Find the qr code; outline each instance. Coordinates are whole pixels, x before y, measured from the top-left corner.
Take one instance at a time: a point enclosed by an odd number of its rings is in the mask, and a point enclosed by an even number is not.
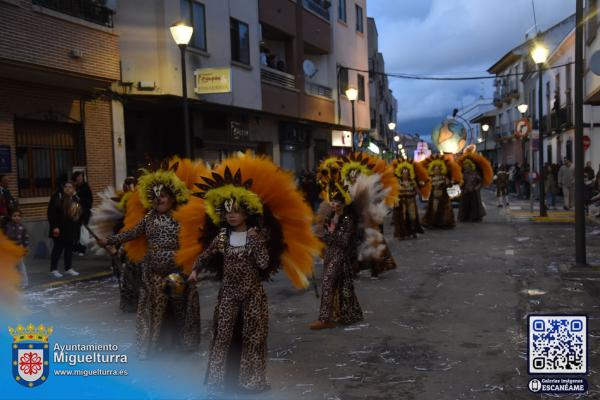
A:
[[[529,323],[529,346],[528,357],[530,374],[587,374],[587,316],[570,316],[560,315],[552,316],[546,315],[542,316],[530,315],[528,319]]]

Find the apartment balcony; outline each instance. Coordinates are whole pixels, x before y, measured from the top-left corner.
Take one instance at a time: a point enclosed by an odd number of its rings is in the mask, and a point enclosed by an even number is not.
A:
[[[330,21],[330,13],[331,1],[325,0],[303,0],[303,4],[304,8],[311,11],[328,21]]]
[[[90,0],[32,0],[32,4],[43,7],[77,18],[100,25],[112,28],[114,11],[100,4],[96,1]]]
[[[310,95],[324,98],[329,100],[333,99],[332,89],[326,86],[315,83],[309,82],[305,82],[305,93]]]
[[[18,32],[18,35],[0,35],[0,46],[3,50],[0,63],[0,76],[7,78],[52,85],[60,81],[63,86],[86,90],[108,87],[111,83],[119,79],[119,37],[112,32],[112,11],[89,0],[60,1],[56,0],[32,0],[33,7],[16,7],[0,0],[0,24],[6,32]]]
[[[268,67],[261,67],[262,97],[263,111],[279,115],[297,118],[299,117],[299,90],[296,89],[296,82],[294,76]]]
[[[259,16],[261,24],[274,28],[279,31],[283,32],[290,37],[296,36],[296,15],[297,11],[296,4],[290,1],[272,0],[259,0]]]
[[[302,21],[303,19],[302,26],[305,50],[306,53],[315,54],[328,54],[332,52],[332,39],[330,19],[328,18],[324,18],[321,14],[314,12],[312,8],[307,7],[306,4],[313,4],[315,1],[304,0],[305,8],[304,6]]]
[[[295,78],[293,75],[265,66],[261,66],[261,78],[262,82],[288,89],[296,89],[296,83]]]
[[[301,95],[301,118],[306,120],[326,123],[331,124],[335,124],[335,102],[332,100],[324,97],[306,94]]]

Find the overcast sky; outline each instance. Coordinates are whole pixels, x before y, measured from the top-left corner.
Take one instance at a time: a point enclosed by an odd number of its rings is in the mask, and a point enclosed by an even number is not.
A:
[[[386,64],[386,72],[441,76],[472,75],[486,75],[485,71],[507,52],[524,41],[526,32],[534,26],[531,0],[367,0],[367,15],[375,18],[379,35],[379,51],[383,53]],[[409,133],[418,133],[424,136],[429,135],[434,125],[456,108],[469,105],[481,95],[491,99],[493,92],[492,80],[448,82],[418,81],[390,78],[390,86],[398,100],[398,131]],[[576,0],[534,0],[538,25],[545,29],[574,13]]]

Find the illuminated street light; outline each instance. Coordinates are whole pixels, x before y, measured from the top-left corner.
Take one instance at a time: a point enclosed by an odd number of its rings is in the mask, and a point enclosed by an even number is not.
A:
[[[182,85],[182,91],[184,118],[184,133],[185,153],[187,158],[193,158],[193,150],[191,140],[191,136],[189,116],[189,107],[187,93],[187,84],[186,63],[185,56],[186,48],[193,34],[193,27],[187,26],[184,22],[180,22],[170,27],[170,31],[175,42],[180,49],[181,57]]]
[[[397,142],[401,141],[400,140],[400,136],[399,135],[395,135],[394,137],[394,141]]]
[[[526,113],[528,109],[528,105],[526,104],[521,104],[517,106],[518,111],[522,114],[524,114]]]
[[[388,125],[389,130],[393,131],[395,129],[396,125],[394,122],[389,122]]]

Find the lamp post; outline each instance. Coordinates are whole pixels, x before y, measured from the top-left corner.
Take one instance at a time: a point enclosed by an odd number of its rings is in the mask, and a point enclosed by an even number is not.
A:
[[[582,0],[576,0],[576,7],[575,57],[574,90],[574,116],[575,130],[574,135],[575,155],[574,159],[575,163],[575,250],[576,266],[589,266],[587,262],[585,224],[586,226],[584,204],[584,183],[583,179],[584,163],[583,130],[583,108],[584,56],[583,28],[584,20],[584,9]],[[593,13],[590,18],[595,16]]]
[[[538,140],[539,168],[539,172],[543,171],[544,167],[543,144],[542,119],[543,117],[543,104],[542,95],[543,87],[542,68],[547,59],[549,54],[549,50],[543,43],[540,36],[538,35],[536,46],[531,50],[531,56],[538,68],[538,128],[539,136]],[[545,205],[545,191],[543,179],[540,179],[539,186],[540,217],[547,217],[547,211]]]
[[[346,97],[350,100],[351,104],[352,114],[352,118],[353,146],[353,151],[354,149],[354,139],[356,135],[355,116],[355,102],[358,96],[358,91],[357,89],[352,87],[348,87],[345,92]]]
[[[481,128],[484,133],[484,152],[483,150],[484,155],[486,154],[487,150],[487,137],[490,126],[487,124],[483,124],[481,127]]]
[[[396,125],[396,123],[392,121],[387,124],[388,128],[391,132],[391,134],[392,134],[396,133],[394,132]],[[388,137],[387,145],[391,147],[391,144]]]
[[[193,33],[193,27],[185,25],[185,22],[180,22],[170,27],[171,34],[175,42],[180,49],[181,57],[182,85],[184,132],[185,154],[187,158],[193,158],[193,150],[191,142],[191,137],[189,115],[189,107],[187,93],[187,81],[186,70],[185,51]]]
[[[534,167],[533,156],[533,148],[532,143],[533,141],[531,137],[529,137],[529,171],[530,193],[530,212],[532,212],[533,214],[534,206],[533,191],[531,190],[533,185],[533,181],[532,176]],[[517,108],[521,115],[521,118],[524,118],[526,113],[528,109],[528,104],[521,104],[517,106]],[[541,177],[541,171],[540,172],[540,179]]]

